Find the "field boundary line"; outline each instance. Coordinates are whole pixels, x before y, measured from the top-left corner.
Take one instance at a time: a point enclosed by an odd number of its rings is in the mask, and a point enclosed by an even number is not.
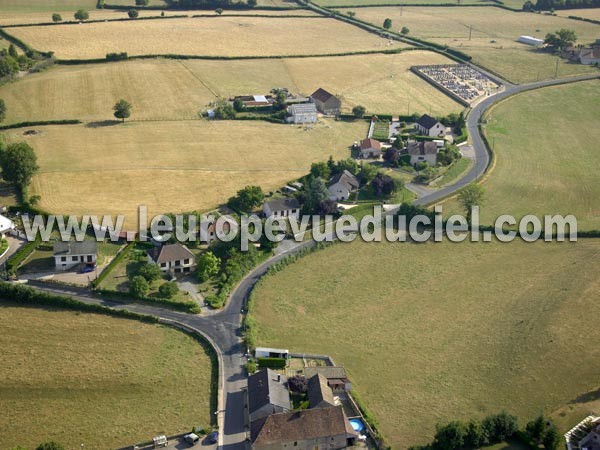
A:
[[[186,65],[185,64],[183,60],[177,60],[178,63],[184,68],[195,78],[210,92],[214,95],[217,99],[221,97],[221,96],[214,91],[211,87],[207,85],[201,77],[193,71]]]

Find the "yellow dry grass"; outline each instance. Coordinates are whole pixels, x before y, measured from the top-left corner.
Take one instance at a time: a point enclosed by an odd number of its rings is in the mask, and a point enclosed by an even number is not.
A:
[[[350,156],[349,145],[366,134],[366,124],[328,121],[307,131],[303,127],[251,121],[215,122],[197,121],[142,122],[96,128],[84,125],[40,127],[41,135],[25,137],[22,130],[7,132],[9,141],[25,140],[36,150],[40,170],[30,186],[31,194],[41,194],[41,207],[49,211],[67,214],[126,214],[128,226],[135,226],[138,205],[147,205],[151,214],[209,209],[225,201],[239,189],[250,184],[258,184],[267,190],[276,188],[293,179],[306,174],[312,162],[326,160],[331,154],[335,158],[346,158]]]
[[[575,30],[581,42],[588,42],[598,38],[598,25],[545,15],[518,13],[491,7],[431,8],[409,7],[395,8],[362,8],[355,10],[358,18],[380,25],[388,17],[392,19],[394,29],[399,29],[406,25],[410,30],[410,35],[419,37],[463,51],[473,57],[475,62],[501,73],[511,81],[526,82],[549,78],[555,76],[556,58],[547,53],[536,51],[531,47],[515,41],[521,35],[529,35],[543,39],[547,33],[563,28]],[[595,70],[578,64],[571,64],[560,60],[559,75],[563,76],[588,72]],[[471,39],[468,38],[472,26]]]
[[[284,18],[240,17],[220,16],[222,17],[95,23],[41,27],[12,28],[10,33],[39,50],[54,51],[59,58],[74,59],[104,58],[108,52],[126,52],[130,55],[155,54],[182,54],[220,56],[257,56],[336,53],[348,51],[391,49],[404,46],[396,41],[392,42],[334,19],[320,18]]]
[[[556,15],[564,17],[571,16],[575,16],[600,21],[600,8],[588,8],[590,9],[583,8],[585,9],[561,10],[556,11]]]
[[[72,449],[83,443],[86,449],[118,448],[148,439],[160,432],[170,435],[187,431],[193,426],[208,426],[210,421],[211,360],[202,347],[191,337],[168,328],[94,314],[5,306],[0,307],[1,342],[3,360],[0,370],[0,406],[2,410],[0,417],[0,448],[7,449],[18,445],[33,449],[44,440],[55,440]]]

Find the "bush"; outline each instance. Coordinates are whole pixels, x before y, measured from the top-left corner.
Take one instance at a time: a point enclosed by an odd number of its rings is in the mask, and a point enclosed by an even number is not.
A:
[[[162,275],[160,268],[155,264],[146,263],[142,265],[138,271],[138,275],[142,276],[149,284],[159,279]]]
[[[139,12],[135,9],[130,9],[128,12],[128,17],[132,19],[134,19],[138,17],[139,16]]]
[[[273,358],[263,357],[257,359],[258,366],[262,368],[279,369],[284,369],[287,363],[286,359],[282,358]]]
[[[161,297],[167,298],[171,298],[175,296],[179,291],[179,289],[177,283],[173,282],[169,282],[162,284],[159,288],[159,293]]]
[[[130,291],[133,296],[138,297],[145,297],[149,290],[149,286],[148,281],[142,275],[137,275],[132,278],[130,285]]]
[[[119,61],[128,59],[128,55],[125,51],[120,53],[110,53],[106,54],[106,60],[109,61]]]

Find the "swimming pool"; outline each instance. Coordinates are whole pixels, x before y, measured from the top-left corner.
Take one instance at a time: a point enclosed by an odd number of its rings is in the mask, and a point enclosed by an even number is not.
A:
[[[356,418],[357,419],[350,419],[349,421],[354,431],[359,432],[363,431],[365,427],[363,423],[360,419]]]

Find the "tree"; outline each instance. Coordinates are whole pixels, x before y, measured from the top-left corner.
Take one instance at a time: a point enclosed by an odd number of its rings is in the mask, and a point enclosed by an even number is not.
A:
[[[438,426],[433,443],[433,448],[437,450],[457,450],[464,446],[465,438],[465,430],[464,425],[457,421],[454,421],[442,427]]]
[[[352,113],[356,119],[362,119],[366,112],[366,108],[364,106],[358,105],[354,107],[353,106]]]
[[[161,277],[162,273],[159,267],[155,264],[145,263],[140,268],[138,271],[138,275],[142,276],[147,282],[151,283],[157,280]]]
[[[526,432],[531,440],[537,445],[541,443],[544,437],[546,430],[546,420],[543,415],[539,415],[537,418],[531,421],[526,424]]]
[[[221,265],[221,261],[212,251],[207,251],[200,256],[197,261],[197,277],[200,282],[204,282],[214,275],[218,274]]]
[[[577,40],[576,33],[572,30],[565,29],[563,28],[554,33],[548,33],[545,38],[544,43],[558,50],[573,46]]]
[[[305,377],[298,375],[294,375],[288,379],[288,385],[291,392],[298,393],[306,393],[308,389],[308,385]]]
[[[134,9],[130,9],[129,8],[128,13],[129,18],[135,19],[136,18],[140,15],[139,14],[138,10]]]
[[[279,110],[285,108],[287,101],[287,93],[282,90],[278,90],[275,95],[275,98],[274,107]]]
[[[465,436],[465,446],[468,448],[480,448],[489,445],[489,437],[486,430],[482,425],[480,421],[476,420],[472,420],[466,425]]]
[[[257,6],[257,0],[247,0],[247,5],[251,7],[252,7],[252,8]]]
[[[149,290],[149,286],[148,282],[142,275],[137,275],[132,278],[130,286],[130,291],[133,296],[138,297],[142,297],[146,296]]]
[[[515,434],[518,430],[518,421],[516,417],[508,414],[505,411],[496,415],[488,416],[483,420],[482,425],[488,434],[490,444],[496,443],[504,440]]]
[[[349,17],[354,18],[356,14],[354,11],[348,11],[347,14]]]
[[[53,441],[49,441],[41,444],[35,449],[38,450],[64,450],[64,447],[60,444]]]
[[[355,159],[351,158],[348,158],[344,160],[340,160],[336,163],[331,171],[332,175],[343,172],[345,170],[356,176],[359,172],[359,166]]]
[[[375,176],[376,176],[378,172],[376,167],[370,164],[362,164],[358,176],[359,180],[363,186],[364,185],[372,181]]]
[[[8,48],[8,54],[13,58],[17,59],[18,57],[18,53],[15,46],[11,43]]]
[[[391,177],[378,172],[371,182],[371,186],[376,196],[381,198],[385,198],[390,196],[397,191],[401,187],[401,183],[395,180]]]
[[[310,214],[317,213],[319,204],[323,201],[328,199],[329,193],[324,182],[322,178],[316,177],[310,177],[307,183],[306,188],[306,195],[305,202],[303,206],[303,212],[306,214]]]
[[[325,199],[327,200],[322,200],[317,206],[317,213],[320,215],[337,215],[338,211],[337,203],[335,200]]]
[[[522,7],[522,10],[527,12],[531,12],[534,11],[535,8],[533,2],[529,0],[525,1]]]
[[[115,104],[113,108],[115,117],[122,120],[123,123],[127,117],[128,118],[129,118],[131,114],[131,106],[126,100],[122,99]]]
[[[136,0],[135,2],[136,6],[147,6],[149,4],[149,0]]]
[[[403,26],[400,32],[404,35],[409,34],[409,28],[405,26]]]
[[[161,297],[165,298],[169,298],[169,299],[175,296],[179,291],[179,289],[177,283],[173,282],[166,282],[159,287],[159,293]]]
[[[400,152],[397,148],[391,147],[389,147],[385,152],[383,156],[384,161],[385,161],[390,165],[394,167],[397,167],[400,160]]]
[[[484,195],[484,190],[480,185],[476,184],[471,184],[462,190],[458,195],[458,201],[461,206],[465,212],[468,223],[471,221],[472,209],[475,206],[480,206],[483,201]]]
[[[220,16],[223,13],[223,9],[221,8],[217,8],[215,11],[216,14]]]
[[[456,120],[454,123],[454,130],[456,134],[460,135],[466,125],[466,121],[465,119],[464,112],[461,111]]]
[[[545,433],[542,441],[545,449],[548,450],[556,450],[559,446],[561,441],[561,437],[556,427],[553,424]]]
[[[33,149],[26,142],[9,144],[5,149],[0,150],[0,166],[2,170],[2,175],[5,180],[13,184],[23,193],[38,169],[37,162],[37,158]]]
[[[220,120],[234,119],[236,115],[233,105],[228,102],[224,101],[220,101],[214,109],[214,115],[215,119]]]
[[[244,110],[245,108],[245,106],[243,100],[239,98],[236,98],[233,103],[234,110],[237,112],[240,112]]]
[[[236,202],[240,209],[246,211],[250,211],[262,204],[264,198],[264,194],[260,186],[253,185],[249,185],[238,191],[235,198]]]
[[[89,18],[89,14],[86,10],[80,9],[74,13],[74,18],[79,21],[84,21],[88,19]]]
[[[313,177],[319,177],[325,180],[329,179],[331,175],[331,170],[329,167],[328,163],[322,162],[318,162],[316,163],[312,163],[310,173]]]
[[[386,18],[383,23],[383,27],[388,30],[392,27],[392,20],[390,18]]]
[[[60,14],[56,13],[54,13],[53,15],[52,13],[52,18],[53,22],[61,22],[62,20],[62,16]]]
[[[0,99],[0,122],[3,122],[5,119],[7,109],[6,106],[5,101],[2,99]]]

